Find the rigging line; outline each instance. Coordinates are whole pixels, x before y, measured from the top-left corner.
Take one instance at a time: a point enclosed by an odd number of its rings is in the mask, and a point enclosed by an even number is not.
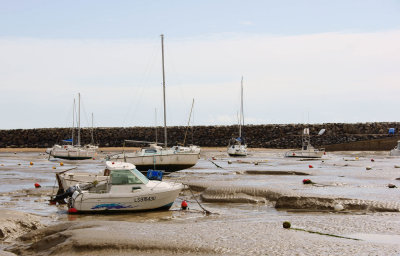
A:
[[[182,85],[183,83],[179,73],[176,68],[174,58],[176,56],[178,56],[178,54],[176,54],[167,47],[164,48],[166,48],[166,52],[169,50],[171,54],[169,56],[168,54],[169,64],[168,66],[171,71],[171,75],[168,77],[172,77],[175,78],[176,82],[175,85],[178,87],[180,94],[182,100],[184,105],[188,105],[187,98],[188,97],[185,97],[184,89]]]
[[[124,116],[123,123],[124,127],[127,123],[129,115],[130,117],[130,112],[133,107],[133,114],[130,119],[134,119],[138,106],[142,104],[141,103],[143,98],[142,96],[147,83],[148,83],[150,72],[153,68],[155,64],[156,54],[157,56],[158,43],[156,44],[154,39],[153,44],[153,48],[151,56],[148,60],[147,65],[146,63],[145,68],[141,77],[141,81],[139,81],[138,86],[139,87],[135,87],[136,91],[138,91],[138,93],[132,93],[132,95],[136,96],[137,100],[133,99],[135,100],[130,101],[130,103]]]

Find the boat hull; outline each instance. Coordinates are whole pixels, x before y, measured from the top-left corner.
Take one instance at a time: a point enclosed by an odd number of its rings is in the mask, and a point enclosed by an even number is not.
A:
[[[119,212],[142,211],[161,209],[169,209],[172,205],[183,187],[178,185],[176,189],[162,192],[148,193],[132,193],[118,194],[118,196],[113,196],[106,193],[78,193],[73,195],[70,208],[75,208],[79,213],[100,212],[104,213],[113,212]]]
[[[247,156],[247,146],[243,145],[234,145],[236,146],[232,146],[228,147],[227,152],[229,156],[236,157],[243,157]]]
[[[304,158],[320,158],[324,155],[324,151],[290,151],[285,154],[285,157]]]
[[[400,156],[400,150],[394,149],[393,148],[390,152],[390,156]]]
[[[135,156],[129,156],[128,154],[124,156],[120,156],[112,159],[117,161],[119,160],[123,160],[126,162],[134,164],[138,170],[142,172],[146,172],[150,169],[163,170],[167,172],[173,172],[189,168],[194,166],[198,161],[199,157],[199,153],[175,153],[177,154],[159,155]]]
[[[76,148],[70,147],[66,147],[68,148],[63,148],[47,149],[46,152],[47,153],[52,157],[57,158],[69,160],[81,160],[90,159],[96,157],[97,154],[95,149]]]

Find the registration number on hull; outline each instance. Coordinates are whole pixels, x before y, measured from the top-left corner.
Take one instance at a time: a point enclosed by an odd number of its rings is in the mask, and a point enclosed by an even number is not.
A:
[[[134,202],[144,202],[149,201],[153,201],[157,198],[154,196],[150,196],[148,197],[139,197],[134,199]]]

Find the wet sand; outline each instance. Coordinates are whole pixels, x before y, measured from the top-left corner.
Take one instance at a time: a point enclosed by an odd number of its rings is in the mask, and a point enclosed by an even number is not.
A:
[[[176,255],[184,254],[195,255],[400,255],[400,188],[387,188],[388,182],[400,187],[400,169],[393,166],[400,164],[400,158],[387,157],[387,152],[340,152],[330,153],[322,160],[304,161],[283,158],[284,150],[253,150],[248,158],[228,158],[224,148],[203,150],[202,157],[195,167],[172,174],[165,179],[183,182],[190,187],[196,198],[188,189],[178,197],[171,211],[104,215],[67,215],[65,206],[49,206],[46,200],[54,190],[54,172],[77,166],[80,171],[96,172],[103,167],[103,160],[64,161],[64,166],[60,166],[58,161],[48,161],[46,156],[31,152],[0,153],[0,208],[15,211],[40,219],[40,225],[48,227],[42,228],[36,223],[37,230],[30,226],[14,228],[19,231],[1,244],[3,249],[19,255]],[[318,233],[281,228],[284,221],[290,221],[293,227]],[[190,211],[180,211],[179,205],[182,200],[188,200]],[[199,200],[203,207],[210,211],[211,215],[203,214],[195,199]],[[32,184],[38,181],[43,185],[40,189],[33,189]],[[307,177],[315,183],[306,185],[301,182]],[[28,230],[33,230],[18,238],[14,238]],[[5,219],[0,219],[0,223],[6,223]],[[344,208],[338,210],[337,204]],[[34,166],[28,164],[33,160]],[[336,237],[323,234],[342,236]]]

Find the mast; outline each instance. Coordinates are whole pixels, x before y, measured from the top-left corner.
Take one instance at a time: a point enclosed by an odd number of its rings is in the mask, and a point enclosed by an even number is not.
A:
[[[78,93],[78,146],[82,145],[80,143],[80,93]]]
[[[190,123],[190,121],[191,117],[194,104],[194,97],[193,99],[191,109],[188,122],[184,138],[183,145],[184,146],[185,146],[186,140],[187,135]]]
[[[157,126],[157,108],[155,108],[155,139],[156,145],[158,141]]]
[[[72,115],[73,119],[72,130],[72,147],[74,144],[74,136],[75,122],[74,117],[75,119],[75,110],[76,106],[75,102],[75,98],[74,97],[73,106],[73,111]]]
[[[167,147],[167,134],[166,117],[166,105],[165,88],[165,77],[164,60],[164,36],[165,35],[161,34],[161,38],[162,56],[162,66],[163,84],[163,95],[164,113],[164,140],[165,138],[164,146]]]
[[[93,111],[92,114],[92,122],[91,137],[91,144],[94,145],[94,127],[93,122],[94,124]]]
[[[241,106],[240,110],[239,125],[239,138],[243,137],[242,136],[242,122],[244,125],[243,110],[243,77],[242,75],[241,82]]]

